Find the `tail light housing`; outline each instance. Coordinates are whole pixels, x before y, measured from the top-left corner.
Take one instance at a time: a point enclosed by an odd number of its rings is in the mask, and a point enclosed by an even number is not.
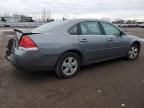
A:
[[[19,47],[22,48],[28,49],[31,48],[37,48],[37,46],[33,40],[27,35],[24,35],[20,41],[19,43]]]

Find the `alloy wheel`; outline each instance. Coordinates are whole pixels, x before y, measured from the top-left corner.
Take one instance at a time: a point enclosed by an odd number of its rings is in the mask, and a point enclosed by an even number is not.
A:
[[[134,59],[138,56],[138,52],[139,52],[138,48],[134,46],[132,46],[129,50],[128,55],[129,53],[129,58]]]
[[[62,64],[62,72],[66,74],[67,75],[71,75],[75,73],[78,67],[78,61],[73,57],[69,57],[67,58],[66,58]]]

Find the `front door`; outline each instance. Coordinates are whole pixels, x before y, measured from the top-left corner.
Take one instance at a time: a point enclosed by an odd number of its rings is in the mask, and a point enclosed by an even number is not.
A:
[[[122,55],[126,54],[128,50],[129,42],[127,38],[126,39],[126,35],[121,34],[121,30],[120,30],[115,26],[109,23],[103,22],[101,24],[105,32],[107,41],[107,53],[108,57],[122,56]]]

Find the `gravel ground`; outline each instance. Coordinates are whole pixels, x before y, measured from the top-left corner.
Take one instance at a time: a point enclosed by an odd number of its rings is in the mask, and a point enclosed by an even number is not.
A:
[[[22,72],[17,70],[7,61],[3,58],[5,50],[5,46],[9,37],[12,35],[0,32],[0,108],[123,108],[121,107],[128,108],[144,108],[144,48],[142,48],[141,54],[137,60],[130,62],[131,61],[126,61],[122,59],[118,59],[100,63],[82,68],[75,78],[67,79],[63,80],[56,77],[56,75],[52,72]],[[144,38],[144,29],[136,28],[126,28],[125,30],[130,34],[137,35]]]

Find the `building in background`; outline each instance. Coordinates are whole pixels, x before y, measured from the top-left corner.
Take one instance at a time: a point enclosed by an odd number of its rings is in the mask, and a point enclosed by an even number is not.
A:
[[[11,23],[24,22],[34,22],[33,18],[28,16],[22,15],[14,15],[12,16],[4,16],[0,17],[0,22],[6,22]]]

